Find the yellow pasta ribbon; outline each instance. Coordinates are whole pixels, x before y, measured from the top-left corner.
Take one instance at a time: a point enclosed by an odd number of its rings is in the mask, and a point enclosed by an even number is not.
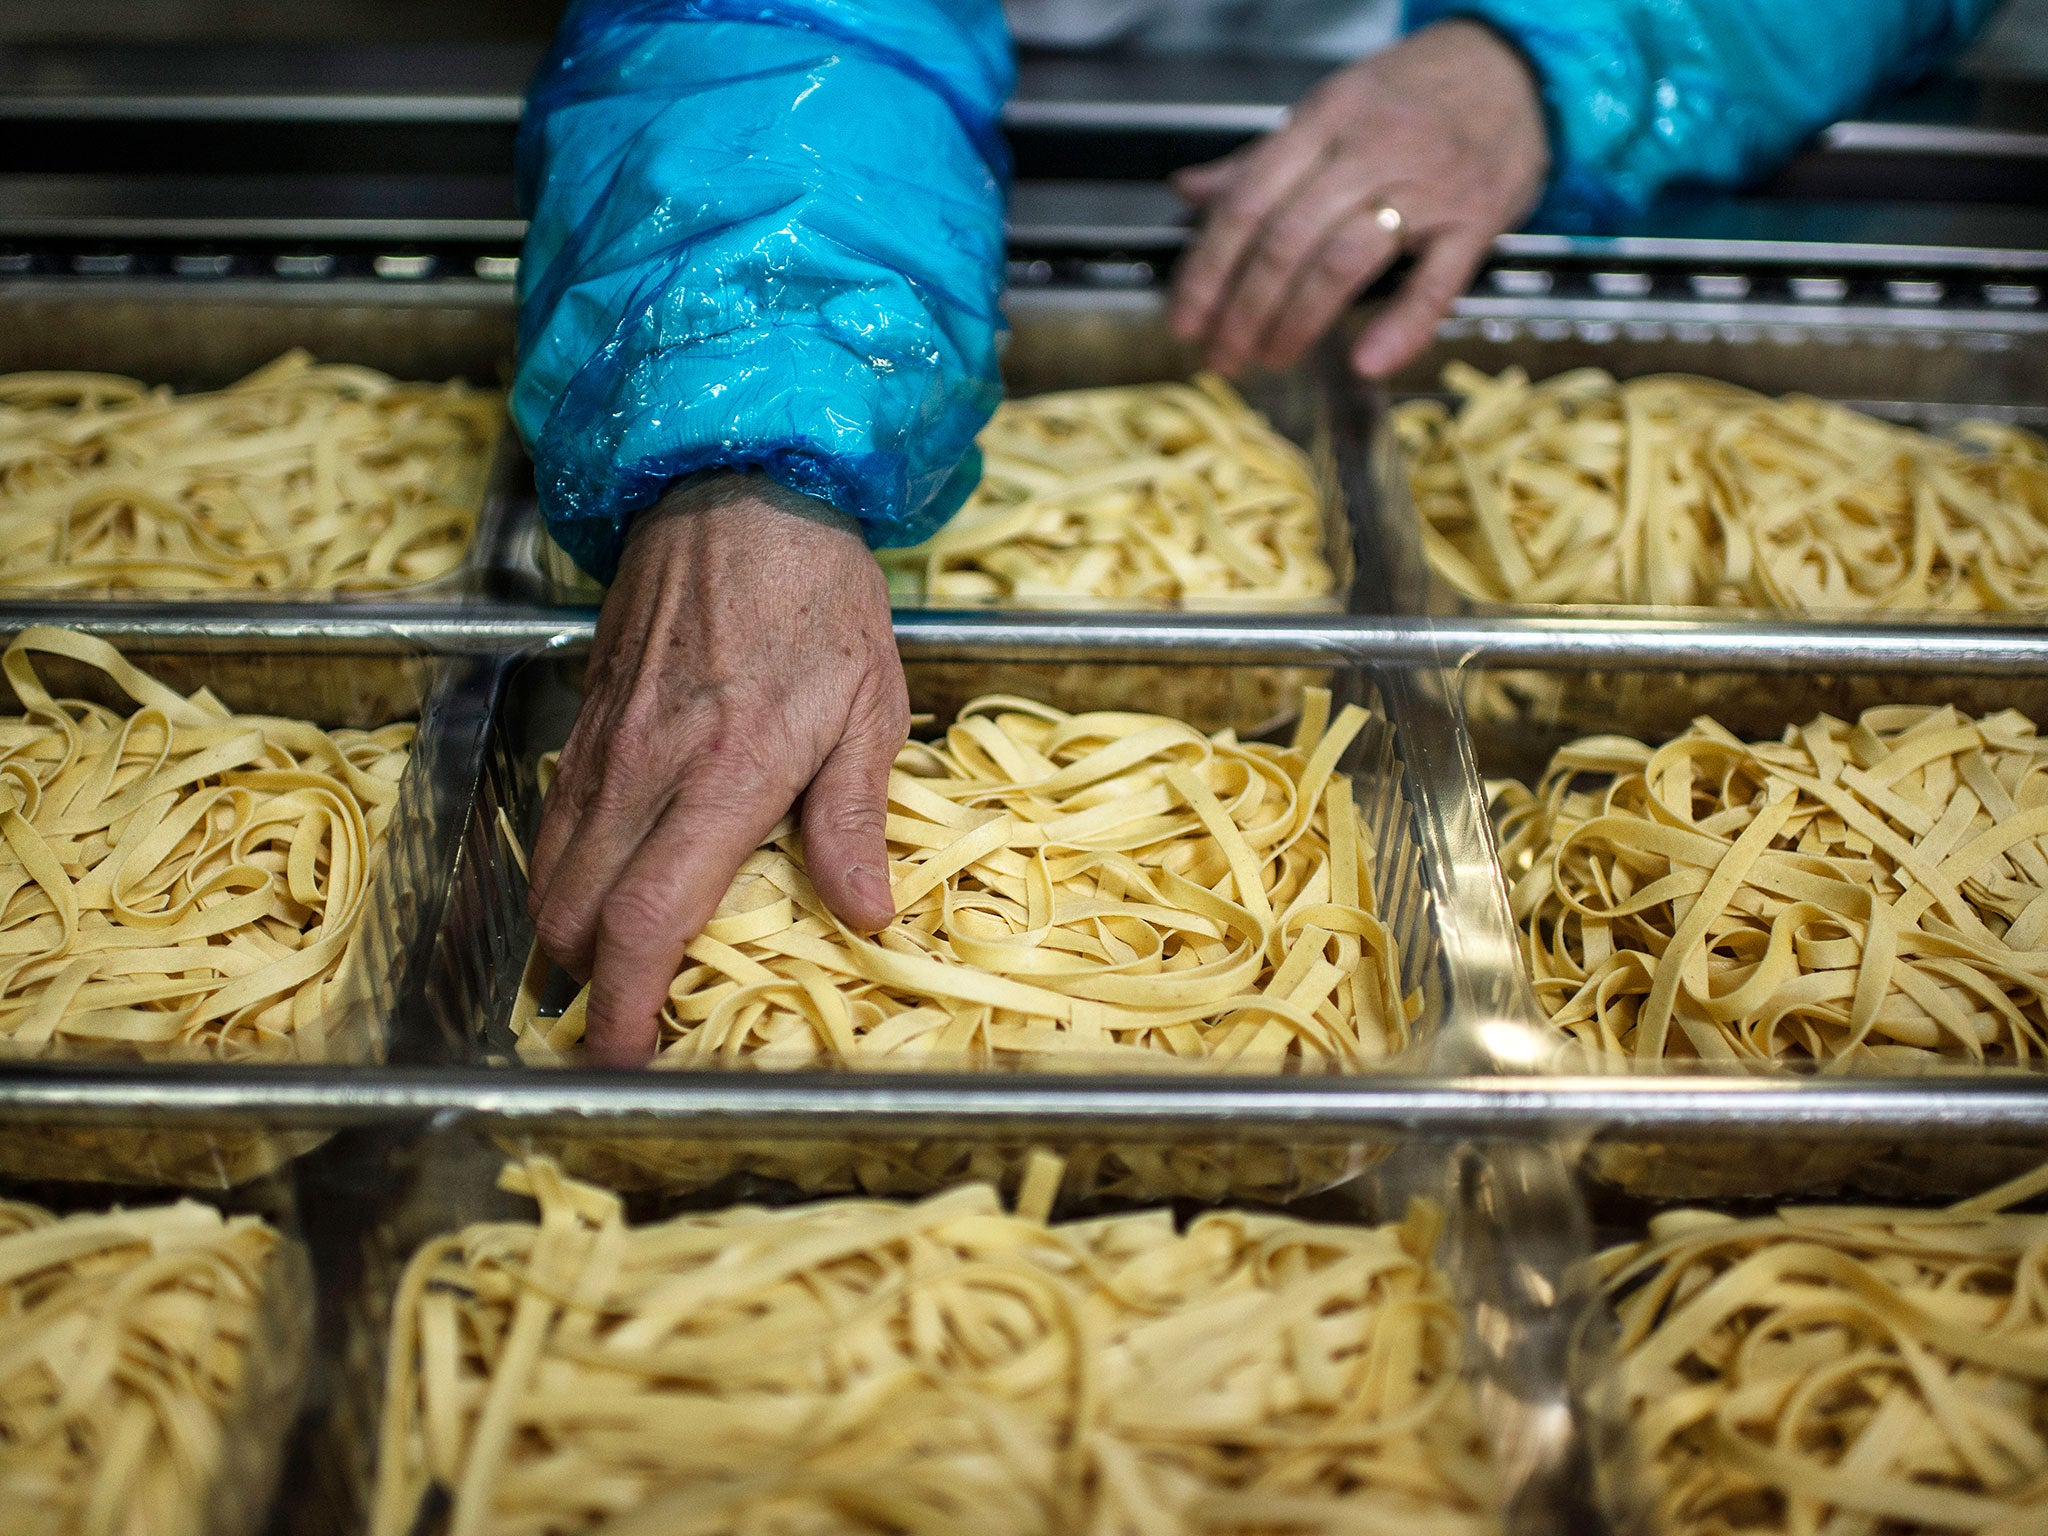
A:
[[[1775,399],[1689,374],[1648,376],[1621,383],[1598,369],[1577,369],[1534,384],[1516,367],[1495,377],[1453,363],[1443,382],[1461,401],[1454,410],[1435,400],[1406,401],[1393,412],[1430,569],[1464,596],[1480,602],[1681,605],[1789,611],[2038,611],[2048,606],[2048,443],[2018,427],[1969,421],[1940,438],[1806,396]]]
[[[1707,718],[1659,748],[1624,737],[1589,737],[1558,751],[1535,790],[1510,782],[1494,790],[1502,851],[1529,976],[1552,1023],[1592,1056],[1899,1070],[1938,1063],[2037,1064],[2048,1047],[2048,745],[2016,710],[1971,719],[1948,707],[1880,706],[1851,724],[1823,715],[1771,742],[1743,742]]]
[[[404,384],[368,368],[319,363],[295,349],[224,390],[180,395],[109,374],[55,373],[0,374],[0,590],[273,591],[397,591],[435,581],[458,569],[472,542],[503,417],[502,396],[461,385]]]
[[[1336,580],[1325,556],[1324,503],[1308,458],[1216,375],[1200,374],[1192,384],[1162,383],[1048,393],[1003,402],[979,438],[984,477],[961,511],[923,545],[877,553],[896,582],[932,599],[1058,605],[1094,598],[1144,606],[1257,606],[1315,603],[1331,595]]]
[[[329,993],[352,948],[416,727],[325,730],[300,720],[232,713],[204,690],[182,696],[131,665],[106,641],[70,631],[34,626],[15,637],[0,664],[25,713],[0,718],[0,1052],[35,1055],[322,1060],[330,1054]],[[52,698],[35,669],[38,653],[95,668],[139,706],[126,716],[97,703]]]
[[[0,1523],[13,1536],[204,1536],[215,1485],[225,1470],[230,1417],[250,1371],[250,1350],[261,1346],[259,1307],[278,1241],[275,1231],[253,1216],[224,1217],[210,1206],[184,1201],[168,1206],[57,1217],[32,1205],[0,1201]]]
[[[1331,718],[1328,692],[1309,689],[1297,738],[1286,747],[1202,733],[1170,717],[1130,712],[1068,713],[1026,700],[992,695],[967,704],[939,743],[906,745],[891,776],[886,830],[899,917],[872,938],[844,928],[810,885],[796,828],[786,821],[745,863],[669,989],[657,1065],[869,1066],[964,1065],[1198,1066],[1267,1071],[1358,1072],[1406,1046],[1421,999],[1402,993],[1399,953],[1375,906],[1368,839],[1336,763],[1368,718],[1356,705]],[[544,967],[531,966],[513,1025],[525,1060],[554,1061],[582,1038],[584,993],[558,1021],[538,1013]]]
[[[2048,1526],[2048,1216],[2000,1214],[2043,1183],[2038,1173],[1948,1210],[1792,1207],[1748,1220],[1700,1210],[1671,1210],[1653,1217],[1646,1239],[1605,1252],[1598,1261],[1619,1319],[1622,1378],[1640,1454],[1653,1473],[1663,1529],[1675,1536],[1775,1536],[1838,1531],[1954,1532],[2019,1536]]]
[[[773,1210],[742,1206],[629,1228],[616,1198],[536,1159],[510,1166],[501,1182],[539,1202],[539,1221],[478,1224],[430,1241],[409,1263],[394,1300],[371,1536],[407,1536],[434,1489],[447,1498],[450,1536],[561,1536],[601,1528],[611,1536],[724,1536],[748,1531],[1053,1533],[1283,1530],[1304,1533],[1427,1531],[1434,1536],[1488,1536],[1497,1530],[1493,1474],[1461,1368],[1461,1330],[1446,1274],[1432,1262],[1440,1216],[1420,1201],[1400,1225],[1345,1227],[1239,1212],[1206,1213],[1179,1231],[1169,1210],[1047,1226],[1053,1170],[1035,1166],[1030,1207],[1008,1215],[988,1185],[960,1186],[913,1205],[841,1200]]]

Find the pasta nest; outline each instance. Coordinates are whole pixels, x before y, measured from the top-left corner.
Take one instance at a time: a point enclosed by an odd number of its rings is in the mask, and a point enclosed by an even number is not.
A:
[[[1964,422],[1950,441],[1805,396],[1776,399],[1693,375],[1657,375],[1619,383],[1599,369],[1572,370],[1533,386],[1519,368],[1492,377],[1453,363],[1443,382],[1462,399],[1455,412],[1433,399],[1402,403],[1393,424],[1406,454],[1426,559],[1434,572],[1467,598],[1490,603],[1658,604],[1805,611],[2036,611],[2048,606],[2048,444],[2022,429],[1989,421]]]
[[[1530,978],[1551,1021],[1593,1056],[1839,1068],[2036,1062],[2048,1047],[2048,745],[2016,710],[1971,719],[1950,708],[1900,705],[1869,709],[1852,725],[1824,714],[1770,742],[1744,742],[1706,717],[1661,747],[1614,735],[1583,738],[1556,753],[1535,792],[1509,782],[1494,791],[1502,851]]]
[[[1420,1201],[1401,1225],[1346,1228],[1236,1212],[1207,1213],[1179,1232],[1169,1210],[1049,1226],[1041,1213],[1007,1215],[989,1186],[961,1186],[914,1205],[842,1200],[780,1209],[738,1207],[627,1228],[615,1198],[536,1160],[508,1168],[504,1184],[539,1200],[540,1221],[481,1224],[432,1240],[413,1257],[398,1290],[387,1371],[372,1536],[406,1536],[434,1489],[446,1497],[450,1536],[779,1532],[1099,1533],[1412,1530],[1466,1536],[1495,1531],[1492,1473],[1460,1366],[1461,1330],[1448,1281],[1431,1259],[1439,1217]]]
[[[960,512],[922,546],[878,552],[886,570],[930,599],[1058,605],[1099,598],[1139,606],[1294,606],[1328,598],[1337,582],[1325,556],[1323,498],[1308,458],[1219,377],[1202,373],[1192,384],[1164,383],[1050,393],[1003,402],[979,438],[984,476]]]
[[[231,712],[205,689],[183,696],[134,667],[106,642],[78,633],[35,626],[15,637],[0,664],[25,712],[0,718],[0,1052],[31,1055],[118,1055],[149,1058],[326,1059],[338,1022],[328,1000],[360,925],[375,863],[396,801],[415,726],[329,731],[304,721]],[[138,705],[132,714],[48,694],[31,659],[40,651],[95,668]]]
[[[746,862],[687,956],[662,1012],[658,1064],[850,1065],[1201,1066],[1271,1071],[1357,1071],[1406,1046],[1421,999],[1401,993],[1401,952],[1375,908],[1369,843],[1339,759],[1369,718],[1353,704],[1331,721],[1329,692],[1309,689],[1289,747],[1203,734],[1170,717],[1118,711],[1071,714],[1016,697],[990,696],[967,703],[940,743],[905,745],[890,775],[886,831],[898,918],[870,940],[841,926],[809,883],[795,824],[786,820]],[[526,1060],[552,1061],[582,1038],[587,987],[557,1021],[538,1016],[540,965],[532,967],[512,1026]]]
[[[231,1452],[227,1437],[249,1374],[251,1349],[263,1344],[260,1305],[278,1234],[254,1216],[224,1217],[212,1207],[185,1201],[165,1207],[59,1217],[32,1205],[0,1201],[0,1514],[11,1536],[199,1536]]]
[[[1653,1474],[1663,1528],[1676,1536],[1773,1536],[1832,1531],[1955,1532],[2018,1536],[2048,1528],[2048,1217],[1988,1214],[1968,1204],[1952,1211],[1795,1207],[1749,1220],[1690,1209],[1661,1213],[1642,1242],[1613,1249],[1599,1260],[1619,1317],[1622,1378],[1639,1453]]]
[[[118,376],[72,373],[0,374],[0,589],[394,591],[434,581],[458,569],[472,542],[503,415],[501,396],[458,384],[403,384],[368,368],[318,363],[294,350],[224,390],[180,395]]]

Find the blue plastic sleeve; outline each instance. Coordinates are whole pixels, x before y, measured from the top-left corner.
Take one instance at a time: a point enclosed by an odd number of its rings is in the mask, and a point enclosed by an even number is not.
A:
[[[571,7],[531,89],[518,143],[521,192],[530,223],[520,274],[520,355],[511,411],[533,455],[541,507],[554,537],[593,576],[611,579],[632,517],[675,479],[708,469],[756,470],[857,518],[872,545],[918,542],[958,507],[980,476],[974,438],[1001,395],[997,371],[1007,162],[997,122],[1015,73],[997,0],[586,0]]]
[[[1539,77],[1550,131],[1553,167],[1549,189],[1532,222],[1566,230],[1599,230],[1643,210],[1665,186],[1682,182],[1732,188],[1766,174],[1818,129],[1865,104],[1879,92],[1914,80],[1969,40],[2001,0],[1407,0],[1407,29],[1459,15],[1483,21],[1518,46]]]

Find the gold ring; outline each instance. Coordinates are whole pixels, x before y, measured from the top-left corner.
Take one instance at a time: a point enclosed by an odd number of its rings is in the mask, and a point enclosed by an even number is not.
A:
[[[1379,203],[1373,206],[1373,215],[1375,222],[1380,229],[1398,244],[1405,228],[1405,219],[1399,210],[1389,204]]]

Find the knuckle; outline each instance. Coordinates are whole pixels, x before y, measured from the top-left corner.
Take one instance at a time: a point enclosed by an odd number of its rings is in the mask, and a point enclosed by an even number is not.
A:
[[[879,838],[886,828],[885,808],[867,795],[838,795],[824,798],[819,804],[806,807],[809,813],[806,819],[812,831],[820,831],[845,840]]]
[[[642,878],[630,878],[621,881],[603,900],[599,918],[600,931],[608,945],[631,948],[674,937],[678,922],[673,893],[660,883]]]
[[[586,935],[583,924],[557,902],[543,902],[534,917],[536,938],[546,953],[560,961],[572,961],[580,956]]]

